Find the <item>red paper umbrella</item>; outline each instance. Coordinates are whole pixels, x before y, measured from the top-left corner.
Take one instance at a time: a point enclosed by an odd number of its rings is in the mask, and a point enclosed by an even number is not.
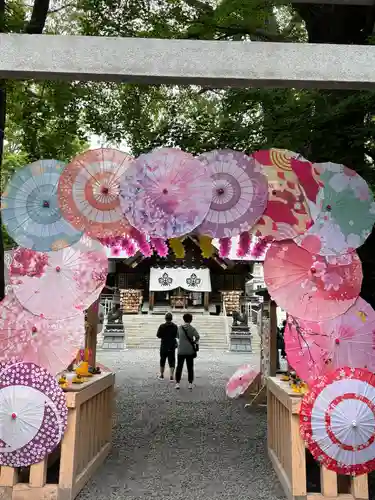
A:
[[[337,257],[329,260],[321,256],[312,254],[300,247],[292,241],[274,242],[268,250],[264,265],[265,282],[271,295],[278,304],[292,315],[305,320],[320,321],[333,318],[347,311],[354,303],[360,293],[362,280],[362,270],[359,258],[355,252]]]
[[[352,475],[358,475],[368,473],[375,469],[375,375],[367,370],[355,368],[344,367],[318,378],[302,400],[300,412],[300,426],[301,434],[314,458],[327,468],[339,474]]]
[[[60,208],[64,217],[75,227],[85,231],[88,236],[95,238],[103,238],[123,235],[128,233],[129,225],[124,217],[120,208],[119,195],[120,180],[132,160],[130,156],[118,150],[102,148],[88,151],[75,157],[71,163],[66,166],[60,178],[58,190]]]
[[[299,177],[301,177],[301,173],[297,174],[292,167],[299,162],[298,155],[289,151],[276,149],[270,149],[256,152],[252,155],[262,172],[267,176],[268,182],[268,202],[264,213],[252,230],[253,234],[260,237],[271,237],[277,240],[292,238],[304,233],[312,224],[308,201],[305,193],[300,184]],[[301,171],[302,167],[298,169],[295,165],[296,170]],[[315,195],[311,193],[312,198]]]

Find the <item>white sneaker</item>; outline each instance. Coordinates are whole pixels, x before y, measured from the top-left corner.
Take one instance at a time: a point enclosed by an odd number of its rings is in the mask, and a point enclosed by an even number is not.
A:
[[[177,390],[181,389],[180,388],[180,384],[178,383],[176,383],[175,388]]]
[[[191,390],[192,390],[193,386],[193,384],[189,383],[188,385],[188,389]]]

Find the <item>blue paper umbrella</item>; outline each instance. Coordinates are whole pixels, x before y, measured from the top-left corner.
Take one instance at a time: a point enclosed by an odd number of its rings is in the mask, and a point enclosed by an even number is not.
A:
[[[1,206],[2,210],[2,219],[10,236],[21,246],[38,251],[55,251],[78,242],[83,233],[72,227],[63,217],[58,204],[57,187],[60,176],[66,164],[56,160],[39,160],[16,171],[2,196]]]

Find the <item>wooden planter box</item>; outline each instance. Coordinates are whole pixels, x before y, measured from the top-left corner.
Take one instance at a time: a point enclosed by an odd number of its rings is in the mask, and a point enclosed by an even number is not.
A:
[[[367,474],[356,477],[340,476],[324,467],[320,467],[320,492],[308,492],[307,480],[306,450],[304,442],[300,435],[299,426],[299,410],[302,396],[292,392],[288,384],[275,377],[268,377],[267,382],[267,405],[268,427],[268,454],[277,475],[282,485],[288,500],[368,500],[369,496]]]
[[[66,391],[66,397],[68,409],[68,425],[58,455],[47,457],[43,462],[31,466],[27,483],[19,482],[21,477],[18,470],[10,467],[0,467],[0,500],[73,500],[78,494],[96,470],[103,462],[109,453],[111,446],[114,378],[114,373],[105,373],[93,377],[90,381]],[[60,466],[58,484],[46,484],[48,462],[59,460]]]

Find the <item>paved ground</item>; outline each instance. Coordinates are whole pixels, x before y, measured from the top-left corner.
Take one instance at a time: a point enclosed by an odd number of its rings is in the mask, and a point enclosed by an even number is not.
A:
[[[114,433],[113,453],[98,473],[79,496],[78,500],[115,500],[119,499],[136,500],[162,499],[167,500],[224,500],[229,498],[239,500],[284,500],[284,496],[266,456],[266,414],[263,409],[247,411],[239,401],[229,401],[224,394],[225,381],[238,365],[249,361],[249,355],[200,351],[196,366],[196,386],[191,394],[187,389],[186,372],[179,392],[174,389],[174,385],[167,380],[159,381],[156,377],[158,369],[158,353],[146,350],[132,350],[119,353],[99,353],[99,361],[116,371],[117,399],[117,423]]]

